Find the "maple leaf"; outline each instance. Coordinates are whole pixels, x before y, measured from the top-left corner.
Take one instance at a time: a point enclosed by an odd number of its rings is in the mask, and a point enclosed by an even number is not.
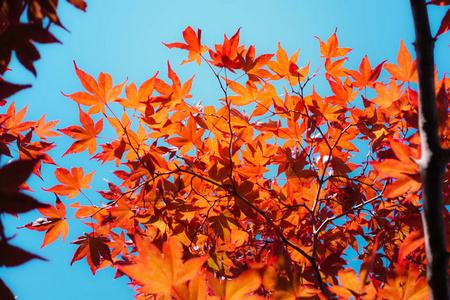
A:
[[[194,145],[198,145],[203,134],[205,130],[203,129],[197,130],[197,124],[194,118],[189,118],[187,123],[187,127],[182,126],[180,131],[178,133],[181,137],[172,137],[167,140],[168,143],[177,147],[181,149],[180,154],[181,155],[185,153],[194,148]]]
[[[446,32],[450,29],[450,10],[447,10],[447,11],[442,21],[439,29],[435,36],[436,39],[439,35],[440,35]]]
[[[68,95],[62,94],[65,96],[73,100],[82,105],[91,106],[87,114],[95,114],[99,112],[105,112],[105,106],[108,102],[117,100],[122,91],[123,87],[127,80],[126,80],[121,84],[114,86],[112,84],[112,79],[109,74],[101,72],[98,77],[98,82],[91,76],[78,68],[74,60],[74,63],[76,73],[82,85],[90,93],[82,92],[78,92]]]
[[[57,194],[67,196],[67,198],[73,198],[77,196],[82,189],[90,188],[89,183],[91,182],[94,172],[90,173],[85,176],[82,168],[74,167],[70,171],[64,168],[57,168],[55,172],[56,179],[63,184],[60,184],[48,189],[43,189],[43,190]]]
[[[139,255],[136,259],[136,263],[131,265],[118,265],[119,270],[137,281],[143,287],[139,290],[146,293],[163,294],[168,300],[183,285],[197,276],[207,258],[203,257],[193,258],[183,262],[182,257],[182,246],[173,236],[164,244],[162,253],[157,247],[143,238],[139,235],[135,235],[135,241]]]
[[[337,117],[343,113],[345,109],[341,106],[332,105],[326,101],[327,97],[322,98],[316,93],[314,89],[312,95],[305,97],[305,101],[309,107],[309,108],[317,117],[317,121],[316,119],[317,124],[320,124],[320,116],[327,120],[340,122]],[[347,93],[349,88],[345,91],[341,87],[343,94]],[[336,89],[339,91],[339,88]]]
[[[99,266],[101,261],[101,257],[107,260],[112,262],[112,259],[110,249],[107,244],[111,240],[108,238],[99,236],[95,236],[93,232],[79,237],[70,244],[75,244],[80,245],[76,250],[72,259],[71,266],[74,262],[86,257],[87,261],[91,268],[92,273],[94,274]]]
[[[361,90],[366,87],[374,88],[374,83],[378,78],[384,64],[386,60],[379,64],[372,70],[367,54],[362,60],[359,68],[359,72],[353,70],[348,72],[355,81],[351,83],[355,87],[359,88]]]
[[[97,147],[96,138],[98,134],[102,131],[103,127],[103,119],[99,119],[95,125],[91,117],[87,114],[82,111],[79,105],[79,118],[81,123],[83,127],[73,125],[63,129],[59,129],[59,131],[72,138],[77,139],[67,150],[63,155],[64,156],[68,154],[82,152],[87,149],[90,155],[94,153]]]
[[[339,105],[345,107],[349,101],[352,101],[356,97],[358,93],[353,91],[353,89],[352,85],[348,79],[348,77],[345,82],[342,84],[340,84],[331,80],[328,80],[330,87],[334,94],[334,96],[326,97],[326,102]]]
[[[128,115],[126,110],[124,110],[121,120],[120,120],[115,117],[111,118],[112,117],[107,117],[107,119],[110,124],[116,131],[116,136],[119,138],[126,137],[129,133],[130,131],[131,121]]]
[[[238,54],[243,55],[244,45],[239,46],[239,37],[240,27],[237,31],[229,40],[225,34],[224,41],[223,45],[215,45],[215,51],[209,49],[209,53],[211,58],[212,59],[208,61],[214,66],[222,68],[226,68],[232,72],[235,73],[234,69],[240,69],[241,67],[239,60]]]
[[[401,85],[397,85],[395,80],[391,80],[387,88],[384,84],[380,83],[376,83],[375,86],[375,90],[378,96],[370,101],[376,104],[381,107],[386,109],[396,104],[397,100],[398,101],[402,94],[402,90],[400,89]]]
[[[238,96],[233,95],[227,96],[227,100],[234,105],[238,106],[242,106],[247,105],[256,101],[257,100],[263,99],[264,88],[258,89],[254,82],[247,80],[245,87],[236,82],[232,81],[227,81],[227,84],[230,89],[238,95]]]
[[[317,37],[315,37],[319,40],[320,44],[320,51],[323,55],[320,57],[329,58],[340,57],[345,56],[348,52],[352,50],[353,49],[347,48],[339,48],[339,45],[338,40],[336,35],[337,29],[337,27],[334,33],[334,34],[329,37],[326,44],[323,42]]]
[[[207,274],[207,278],[212,290],[217,297],[212,299],[230,300],[244,299],[266,299],[258,295],[245,296],[248,294],[253,292],[260,287],[262,281],[258,271],[252,269],[243,272],[240,276],[231,280],[221,280],[215,277],[210,273]]]
[[[407,260],[404,260],[396,266],[393,271],[388,273],[387,280],[387,284],[382,287],[384,288],[378,288],[379,295],[388,300],[405,299],[413,300],[426,299],[429,297],[426,276],[419,277],[419,267],[413,263]]]
[[[54,137],[59,136],[61,135],[56,132],[51,130],[59,121],[60,120],[54,121],[45,122],[45,113],[34,125],[34,133],[40,138],[46,141],[47,141],[46,137]]]
[[[250,46],[244,58],[239,52],[238,55],[239,61],[244,72],[249,76],[249,80],[256,81],[260,78],[262,79],[270,77],[272,75],[269,71],[262,69],[273,56],[275,54],[266,54],[258,56],[255,60],[255,48],[252,46]]]
[[[181,103],[182,99],[192,98],[192,95],[188,94],[192,86],[192,82],[195,76],[192,77],[181,86],[181,83],[178,77],[171,67],[168,60],[168,76],[173,82],[172,86],[170,86],[166,83],[160,79],[156,79],[155,88],[158,92],[166,97],[166,101],[171,103],[171,107]],[[156,99],[151,97],[149,100],[150,103]]]
[[[43,231],[47,231],[45,234],[43,243],[41,248],[53,242],[61,235],[64,242],[68,232],[68,224],[66,220],[66,210],[64,204],[60,200],[58,196],[56,196],[56,202],[55,206],[50,206],[46,208],[38,208],[39,212],[46,217],[41,217],[23,226],[17,228],[27,228],[32,230]]]
[[[17,144],[21,160],[40,159],[36,165],[35,170],[34,168],[33,173],[40,177],[41,177],[40,173],[41,169],[41,163],[51,164],[55,164],[52,158],[45,152],[50,150],[56,146],[52,143],[43,142],[43,141],[32,142],[30,143],[27,138],[29,136],[31,136],[31,130],[27,135],[25,139],[19,140]]]
[[[425,243],[423,228],[419,229],[412,232],[411,232],[403,242],[400,247],[398,255],[398,262],[399,264],[412,252]]]
[[[359,279],[354,270],[349,268],[339,271],[338,274],[340,285],[335,285],[330,287],[330,290],[341,298],[348,298],[355,297],[355,299],[373,299],[377,292],[373,283],[367,280],[370,273],[373,267],[375,259],[378,246],[378,239],[379,235],[377,235],[374,242],[371,253],[368,255],[361,266],[359,277]]]
[[[278,43],[278,49],[276,53],[276,61],[270,61],[266,64],[272,71],[277,74],[272,77],[275,81],[281,78],[284,78],[290,82],[288,83],[292,86],[298,84],[299,80],[303,80],[307,75],[309,71],[309,64],[303,68],[299,71],[297,64],[298,56],[300,49],[295,52],[289,59],[286,52],[282,47],[280,43]]]
[[[381,162],[371,162],[371,164],[380,175],[384,175],[390,178],[396,179],[388,185],[385,190],[383,196],[390,198],[394,198],[408,191],[412,193],[418,191],[421,187],[421,183],[419,173],[419,167],[411,158],[418,159],[418,151],[391,138],[388,138],[389,143],[397,158],[398,159],[390,158],[385,159]]]
[[[122,199],[121,199],[115,203],[117,204],[117,205],[110,208],[108,211],[110,213],[111,217],[115,218],[111,225],[112,227],[116,227],[129,228],[133,227],[134,222],[133,218],[135,214],[131,209],[129,205]],[[119,189],[120,194],[122,194],[120,191]]]
[[[6,114],[2,116],[3,127],[7,130],[9,134],[21,137],[22,135],[19,133],[31,129],[35,122],[26,121],[22,122],[27,112],[28,105],[23,108],[16,114],[15,104],[13,101],[8,108]]]
[[[101,146],[104,150],[94,155],[91,159],[96,159],[102,162],[101,163],[101,164],[106,163],[104,162],[115,160],[115,164],[117,168],[118,167],[120,163],[122,157],[127,147],[127,145],[124,141],[123,139],[119,140],[116,140],[111,143],[106,144]]]
[[[392,78],[399,81],[408,82],[412,82],[417,83],[417,77],[416,60],[412,61],[412,58],[409,52],[405,46],[402,39],[401,43],[397,58],[398,67],[396,64],[387,63],[383,66],[392,76]]]
[[[189,25],[183,32],[183,37],[187,44],[179,43],[163,44],[169,48],[177,48],[184,49],[189,51],[188,56],[188,60],[183,61],[181,64],[184,64],[188,62],[196,61],[199,66],[201,65],[201,54],[208,51],[208,48],[202,45],[201,44],[201,31],[199,28],[197,31],[197,36],[193,29]]]
[[[341,81],[340,77],[348,77],[348,74],[349,70],[343,67],[342,67],[347,58],[338,59],[333,61],[329,58],[326,58],[324,63],[325,67],[326,73],[325,75],[327,79],[331,78],[335,81],[341,84],[342,84],[342,79]]]
[[[137,110],[143,112],[145,111],[145,103],[152,94],[154,90],[156,80],[157,73],[153,77],[145,81],[139,88],[137,91],[136,85],[133,83],[125,87],[126,99],[117,99],[123,107]]]
[[[330,289],[332,292],[343,298],[348,299],[354,297],[357,299],[372,299],[376,292],[373,285],[369,285],[372,294],[367,294],[365,283],[359,282],[358,277],[353,269],[347,268],[338,272],[339,283],[342,285],[338,286],[331,286]]]

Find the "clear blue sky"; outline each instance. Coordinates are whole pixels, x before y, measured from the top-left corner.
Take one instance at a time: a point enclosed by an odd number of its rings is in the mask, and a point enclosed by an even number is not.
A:
[[[367,54],[373,67],[386,59],[395,64],[401,38],[412,54],[414,35],[408,0],[349,1],[319,1],[293,0],[285,1],[251,0],[229,1],[161,1],[139,0],[128,1],[106,0],[88,1],[87,13],[83,13],[60,0],[60,18],[70,33],[56,28],[52,31],[64,44],[38,46],[42,57],[35,65],[38,74],[37,78],[16,63],[11,64],[12,72],[7,72],[5,80],[17,83],[33,83],[33,88],[21,92],[8,99],[16,102],[16,107],[21,108],[30,102],[27,118],[35,121],[46,112],[48,120],[60,120],[59,129],[78,123],[78,109],[76,104],[60,93],[69,94],[83,89],[75,74],[72,61],[76,60],[78,67],[97,78],[99,71],[111,74],[115,83],[121,83],[127,78],[138,86],[159,71],[164,79],[167,73],[167,60],[171,60],[171,65],[183,81],[197,73],[193,87],[194,100],[203,99],[209,105],[216,103],[219,95],[215,79],[204,65],[200,68],[194,63],[178,66],[187,56],[185,51],[166,48],[161,42],[182,42],[182,32],[187,26],[203,29],[202,43],[209,46],[223,41],[223,34],[232,35],[241,27],[241,43],[256,46],[257,54],[275,53],[278,41],[290,55],[300,48],[299,65],[306,65],[311,59],[311,69],[315,70],[320,63],[317,36],[325,41],[337,28],[340,45],[354,49],[349,55],[349,67],[357,68],[362,58]],[[19,300],[133,299],[126,277],[113,281],[113,269],[100,270],[93,277],[84,259],[69,266],[76,246],[69,243],[88,229],[78,221],[69,222],[69,234],[64,245],[61,239],[40,250],[44,233],[23,229],[19,230],[13,244],[49,259],[49,263],[35,260],[16,268],[0,268],[0,276],[17,296]],[[86,162],[86,155],[60,157],[73,141],[65,137],[53,139],[58,146],[52,154],[57,164],[66,168],[83,166],[86,173],[99,168],[95,161]],[[54,167],[44,165],[43,172],[44,182],[34,178],[28,182],[36,192],[34,196],[43,202],[54,204],[54,196],[41,191],[41,187],[48,188],[58,183],[52,178]],[[440,76],[449,69],[449,34],[438,40],[436,47],[436,61]],[[37,219],[38,213],[21,215],[19,220],[8,217],[4,222],[8,235],[16,233],[15,228]],[[92,183],[94,191],[107,188],[103,179],[111,177],[108,171],[98,170]],[[433,7],[431,11],[432,31],[436,32],[445,10]],[[62,199],[65,204],[86,201],[80,198],[74,199]],[[91,190],[90,197],[99,197]]]

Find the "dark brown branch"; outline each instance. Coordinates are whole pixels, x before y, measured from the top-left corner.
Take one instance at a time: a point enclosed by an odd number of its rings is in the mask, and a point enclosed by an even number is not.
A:
[[[441,148],[438,133],[438,118],[434,78],[434,48],[435,40],[431,34],[425,0],[410,0],[414,23],[416,39],[414,43],[417,57],[418,88],[419,102],[419,130],[421,141],[421,157],[417,162],[419,166],[422,180],[422,196],[423,204],[422,219],[424,230],[427,261],[427,278],[430,294],[430,299],[438,300],[443,299],[450,299],[448,265],[449,259],[446,247],[445,226],[443,212],[443,179],[448,158],[447,152]]]

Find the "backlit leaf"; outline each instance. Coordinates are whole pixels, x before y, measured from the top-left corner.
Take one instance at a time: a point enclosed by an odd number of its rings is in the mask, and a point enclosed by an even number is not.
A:
[[[102,131],[103,127],[103,119],[100,119],[95,125],[91,117],[87,114],[82,111],[79,106],[80,120],[83,127],[81,127],[74,125],[68,127],[64,129],[58,129],[63,133],[68,136],[72,137],[74,139],[78,139],[67,150],[63,155],[64,156],[68,154],[82,152],[87,149],[91,155],[96,151],[97,147],[96,138],[98,134]]]
[[[43,190],[50,192],[60,195],[67,196],[67,198],[73,198],[77,196],[82,189],[90,188],[89,183],[91,182],[94,172],[90,173],[85,176],[82,168],[73,167],[70,171],[64,168],[56,168],[55,175],[57,180],[62,183],[51,188]]]
[[[197,29],[197,35],[194,30],[189,26],[183,32],[183,37],[187,44],[179,43],[174,43],[168,44],[162,43],[169,48],[177,48],[184,49],[189,51],[188,60],[183,61],[181,64],[187,63],[195,60],[199,66],[201,63],[201,54],[207,51],[209,49],[201,44],[201,29]]]

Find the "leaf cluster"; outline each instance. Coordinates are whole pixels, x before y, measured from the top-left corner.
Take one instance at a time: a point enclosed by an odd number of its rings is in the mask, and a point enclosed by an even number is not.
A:
[[[71,263],[85,258],[93,273],[104,267],[116,268],[116,276],[126,275],[131,278],[139,299],[299,299],[303,298],[318,299],[420,299],[427,296],[423,231],[420,216],[421,206],[420,177],[414,160],[420,157],[420,141],[417,131],[417,64],[401,41],[396,63],[379,62],[373,69],[368,57],[363,57],[357,71],[346,66],[350,48],[340,47],[336,31],[325,42],[318,38],[321,63],[314,72],[310,63],[299,64],[299,51],[290,55],[279,44],[276,53],[257,56],[255,47],[242,45],[238,31],[230,38],[224,37],[223,43],[209,47],[201,44],[201,31],[188,27],[183,33],[184,43],[170,43],[165,46],[188,51],[186,63],[206,64],[216,79],[220,97],[218,106],[205,106],[190,99],[194,76],[183,83],[169,63],[166,81],[157,73],[139,86],[125,82],[114,85],[111,75],[102,72],[96,79],[75,65],[75,72],[85,90],[66,95],[78,105],[80,125],[59,129],[62,134],[75,140],[63,156],[86,152],[106,168],[111,168],[115,177],[96,198],[89,197],[82,191],[89,188],[95,174],[78,167],[56,169],[55,177],[61,183],[45,190],[68,198],[62,201],[57,200],[55,207],[40,208],[43,217],[23,227],[45,231],[43,247],[67,235],[66,204],[71,198],[86,197],[88,202],[67,205],[75,210],[74,219],[85,220],[89,230],[71,243],[78,245]],[[449,80],[436,77],[436,93],[440,108],[439,131],[442,146],[447,149],[450,142],[448,120]],[[18,134],[29,129],[42,127],[43,137],[55,134],[52,124],[22,123],[22,117],[11,107],[8,134]],[[359,273],[349,267],[345,257],[351,249],[357,252],[361,267]],[[329,88],[329,96],[323,95],[315,88],[324,84]],[[42,148],[33,152],[41,161],[46,151]],[[445,186],[446,205],[450,190]]]

